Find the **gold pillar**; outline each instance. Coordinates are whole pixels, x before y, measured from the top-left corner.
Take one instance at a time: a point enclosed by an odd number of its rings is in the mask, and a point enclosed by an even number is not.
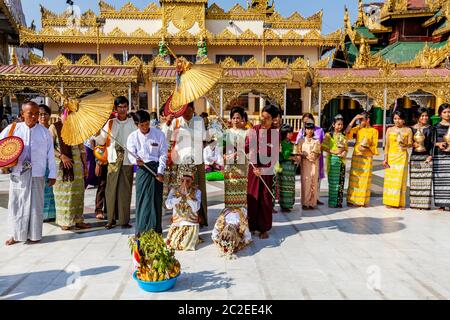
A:
[[[341,96],[339,102],[339,110],[344,110],[345,106],[345,101],[343,96]]]
[[[439,115],[439,112],[438,112],[440,105],[444,103],[445,101],[443,97],[439,96],[437,98],[436,96],[435,103],[435,115]]]
[[[405,96],[404,95],[403,101],[403,105],[404,109],[408,109],[412,108],[412,101],[409,97]]]
[[[357,101],[353,99],[351,99],[350,102],[349,109],[352,110],[353,110],[357,109]]]

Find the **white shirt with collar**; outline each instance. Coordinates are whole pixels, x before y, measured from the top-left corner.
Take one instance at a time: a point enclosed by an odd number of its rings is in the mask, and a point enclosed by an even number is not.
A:
[[[47,166],[49,169],[49,179],[56,179],[56,166],[54,158],[54,150],[53,139],[48,129],[38,123],[30,129],[24,122],[16,123],[16,127],[12,135],[19,137],[24,141],[24,149],[20,157],[19,157],[17,165],[11,169],[11,174],[19,176],[22,171],[24,161],[31,161],[32,170],[32,177],[45,177]],[[2,131],[0,135],[0,139],[4,139],[8,136],[12,123]]]
[[[159,162],[157,173],[163,175],[166,167],[168,147],[165,136],[160,129],[152,127],[147,134],[143,134],[139,129],[132,132],[128,138],[127,144],[127,148],[136,155],[143,161],[147,163],[152,161]],[[137,164],[136,158],[129,154],[128,156],[129,160],[132,164]]]
[[[208,133],[205,128],[203,117],[195,116],[190,120],[188,121],[182,117],[173,120],[170,125],[164,124],[161,129],[166,136],[167,140],[176,142],[174,149],[172,150],[173,154],[172,159],[176,164],[189,163],[190,165],[192,159],[194,160],[194,164],[198,165],[203,163],[203,142],[208,140]]]
[[[215,163],[220,164],[218,165],[223,165],[222,148],[221,148],[216,145],[213,150],[212,145],[207,145],[209,146],[206,146],[203,153],[204,157],[204,163],[207,165],[212,165]]]
[[[95,139],[97,145],[105,145],[108,134],[107,133],[109,129],[109,121],[114,121],[111,129],[111,134],[122,146],[126,146],[129,135],[137,129],[133,119],[129,118],[123,121],[115,118],[108,121],[99,135]],[[107,149],[108,155],[108,163],[114,163],[117,161],[116,142],[113,138],[110,138],[110,144]],[[125,150],[123,165],[131,165],[133,164],[129,161],[128,152]]]

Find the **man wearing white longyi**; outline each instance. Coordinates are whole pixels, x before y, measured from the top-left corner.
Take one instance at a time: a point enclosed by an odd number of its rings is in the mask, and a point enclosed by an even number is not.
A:
[[[39,115],[39,106],[34,102],[28,102],[22,105],[22,114],[24,122],[9,125],[0,135],[0,139],[10,136],[20,137],[24,143],[24,148],[15,166],[11,168],[8,210],[9,214],[8,216],[10,231],[10,238],[4,243],[7,245],[12,245],[18,242],[23,242],[29,240],[36,243],[42,239],[45,175],[48,166],[49,172],[48,178],[50,187],[56,182],[56,168],[54,158],[54,150],[52,138],[48,130],[43,126],[38,123]]]

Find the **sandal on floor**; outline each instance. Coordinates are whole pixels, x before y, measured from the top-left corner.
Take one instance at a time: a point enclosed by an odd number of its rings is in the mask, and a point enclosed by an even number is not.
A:
[[[75,225],[76,229],[87,229],[91,228],[91,225],[87,223],[79,223]]]
[[[109,223],[105,225],[105,229],[109,230],[113,228],[115,228],[116,225],[114,224]]]
[[[71,227],[69,226],[61,226],[61,230],[66,231],[72,230],[71,229]]]

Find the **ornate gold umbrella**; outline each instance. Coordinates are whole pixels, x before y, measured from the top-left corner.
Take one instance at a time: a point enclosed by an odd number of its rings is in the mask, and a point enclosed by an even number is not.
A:
[[[182,57],[176,59],[177,79],[176,87],[173,93],[171,101],[168,110],[171,114],[177,114],[184,107],[188,104],[203,96],[214,87],[214,85],[218,82],[222,75],[223,70],[218,64],[202,65],[194,65]]]
[[[67,145],[77,145],[82,143],[100,130],[109,118],[112,112],[113,108],[114,99],[112,95],[103,92],[99,92],[80,99],[74,99],[66,98],[64,104],[68,114],[63,126],[61,134],[64,141]]]

